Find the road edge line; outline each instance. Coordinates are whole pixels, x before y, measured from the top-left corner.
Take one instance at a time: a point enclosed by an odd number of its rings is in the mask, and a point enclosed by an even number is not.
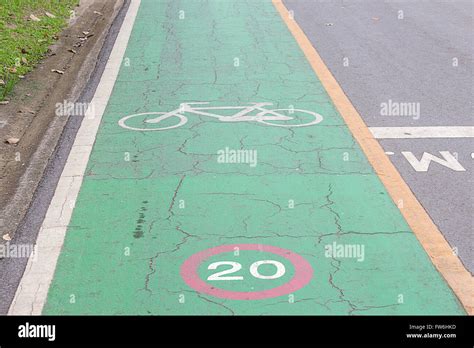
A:
[[[99,126],[120,69],[121,63],[127,47],[141,0],[131,0],[130,4],[91,103],[87,110],[74,142],[45,217],[37,237],[34,254],[29,259],[13,300],[8,311],[8,315],[41,315],[46,301],[50,285],[53,279],[56,266],[63,244],[72,214],[79,192],[89,157],[93,147]]]
[[[407,127],[389,126],[387,127],[369,127],[369,129],[375,138],[380,139],[419,139],[452,138],[474,138],[474,127],[468,126],[427,126]]]
[[[398,208],[438,271],[449,285],[469,315],[474,315],[474,279],[455,254],[446,240],[416,197],[401,176],[369,129],[324,62],[303,31],[299,26],[281,0],[271,0],[274,6],[303,52],[316,75],[319,79],[356,140],[397,207],[399,207],[398,202],[403,202],[403,208]]]

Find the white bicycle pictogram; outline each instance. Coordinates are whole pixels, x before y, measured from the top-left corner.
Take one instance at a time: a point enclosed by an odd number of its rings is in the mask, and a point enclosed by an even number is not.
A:
[[[168,112],[148,112],[135,114],[124,117],[117,122],[123,128],[136,131],[157,131],[168,130],[180,127],[187,123],[188,119],[184,114],[192,114],[216,118],[222,122],[256,122],[272,126],[283,127],[302,127],[314,125],[319,123],[324,119],[321,115],[311,111],[299,109],[268,109],[264,108],[274,104],[265,102],[255,103],[250,103],[250,105],[244,106],[194,107],[194,105],[202,105],[209,104],[209,102],[193,102],[191,103],[182,103],[178,109]],[[237,110],[234,115],[219,115],[213,111],[226,111]],[[176,123],[164,126],[166,119],[175,119]],[[298,123],[302,118],[304,123]]]

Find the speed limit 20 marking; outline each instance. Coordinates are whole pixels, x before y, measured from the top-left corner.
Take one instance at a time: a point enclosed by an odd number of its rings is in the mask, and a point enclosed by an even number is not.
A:
[[[254,262],[250,267],[250,271],[251,275],[258,279],[277,279],[284,275],[286,271],[285,266],[280,262],[273,260],[263,260]],[[219,266],[226,265],[230,265],[232,268],[219,272],[215,273],[209,276],[206,280],[243,280],[243,276],[224,276],[222,275],[234,273],[240,270],[242,267],[241,263],[230,261],[220,261],[218,262],[211,263],[208,267],[209,270],[217,269]],[[259,266],[265,264],[273,264],[276,268],[276,274],[266,276],[261,274],[258,270]]]
[[[240,300],[256,300],[276,297],[292,293],[308,284],[311,280],[313,275],[313,270],[310,264],[301,256],[289,250],[273,246],[258,244],[234,244],[220,246],[204,250],[193,255],[186,260],[181,267],[181,276],[188,286],[199,292],[221,298]],[[243,251],[248,250],[272,253],[288,260],[294,266],[294,276],[287,282],[274,288],[260,291],[235,291],[219,288],[214,285],[219,283],[219,281],[236,281],[243,280],[244,276],[238,273],[244,268],[241,263],[233,261],[222,261],[214,262],[208,265],[207,270],[217,270],[206,278],[207,282],[200,278],[198,271],[199,267],[204,261],[213,256],[223,253],[233,252],[236,248]],[[280,278],[285,275],[286,271],[284,264],[278,261],[266,259],[254,262],[248,266],[251,277],[264,280],[271,280]],[[259,270],[262,265],[272,265],[274,269],[274,273],[267,275],[261,274]],[[229,266],[225,270],[217,271],[221,266]]]

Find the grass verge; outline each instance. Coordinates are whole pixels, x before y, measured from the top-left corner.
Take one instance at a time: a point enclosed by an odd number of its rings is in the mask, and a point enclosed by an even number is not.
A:
[[[4,100],[11,92],[16,82],[32,69],[46,54],[50,45],[58,39],[57,35],[66,25],[69,18],[74,15],[73,10],[80,0],[0,0],[0,101]]]

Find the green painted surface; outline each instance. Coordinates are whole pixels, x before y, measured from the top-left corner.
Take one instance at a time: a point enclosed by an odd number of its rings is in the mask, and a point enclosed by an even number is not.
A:
[[[130,64],[123,64],[98,134],[44,310],[45,314],[424,314],[465,314],[455,296],[435,269],[375,174],[270,1],[160,1],[144,0],[141,5],[125,56]],[[314,276],[309,284],[289,295],[259,300],[229,300],[195,292],[180,277],[180,266],[192,254],[220,245],[249,243],[270,245],[288,249],[302,256],[312,265]],[[123,116],[150,111],[162,112],[177,109],[182,102],[206,101],[215,106],[237,106],[255,102],[271,102],[274,109],[296,108],[317,112],[325,117],[321,124],[297,128],[270,127],[256,122],[225,123],[213,118],[189,114],[187,124],[168,131],[140,132],[120,128],[117,123]],[[241,251],[238,256],[229,253],[213,256],[201,264],[198,272],[204,281],[214,271],[206,269],[212,261],[232,261],[241,263],[243,280],[213,281],[214,286],[233,291],[255,291],[273,288],[286,282],[294,275],[293,266],[284,258],[259,251]],[[273,259],[284,264],[286,272],[281,278],[270,280],[258,279],[249,274],[249,264],[262,259]],[[245,163],[219,163],[217,152],[226,148],[256,150],[258,163],[253,167]],[[364,246],[364,258],[326,256],[325,246],[333,244]],[[270,264],[258,268],[262,275],[271,275],[275,270]],[[179,19],[180,10],[184,11],[184,19]]]

